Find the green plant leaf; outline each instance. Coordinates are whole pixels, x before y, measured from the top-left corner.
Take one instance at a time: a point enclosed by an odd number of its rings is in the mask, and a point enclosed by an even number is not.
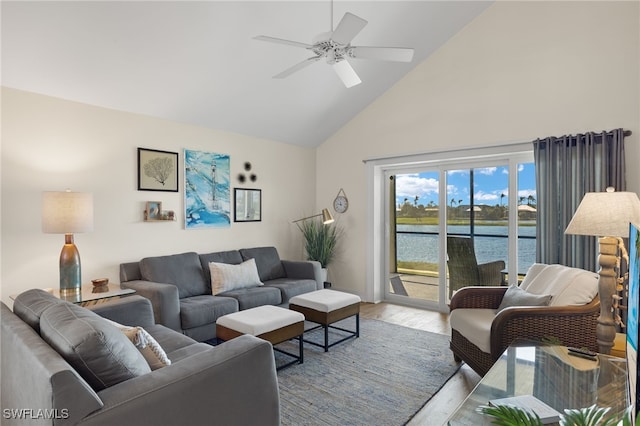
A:
[[[491,423],[500,426],[542,426],[543,424],[539,416],[538,415],[514,406],[502,405],[497,407],[491,406],[480,406],[477,410],[481,413],[492,417],[495,419]]]
[[[307,260],[312,260],[320,262],[321,266],[325,268],[331,263],[335,256],[340,232],[334,223],[325,225],[321,222],[316,220],[307,220],[302,222],[298,225],[303,235],[305,242],[305,251],[307,255]]]

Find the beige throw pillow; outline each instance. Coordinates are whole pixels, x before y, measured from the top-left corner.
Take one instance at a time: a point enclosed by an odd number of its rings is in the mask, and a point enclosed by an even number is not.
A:
[[[259,286],[263,285],[259,277],[255,259],[252,258],[238,265],[224,263],[210,262],[209,265],[211,276],[211,286],[213,295],[230,290]]]
[[[147,362],[151,370],[155,370],[171,364],[171,361],[157,341],[145,330],[141,327],[137,326],[136,327],[126,326],[110,320],[104,319],[124,333],[127,338],[135,345]]]

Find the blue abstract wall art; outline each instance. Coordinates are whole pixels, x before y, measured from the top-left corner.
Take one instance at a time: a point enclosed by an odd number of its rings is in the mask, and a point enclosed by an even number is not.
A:
[[[184,149],[185,169],[185,229],[219,227],[230,227],[230,159],[229,155]]]

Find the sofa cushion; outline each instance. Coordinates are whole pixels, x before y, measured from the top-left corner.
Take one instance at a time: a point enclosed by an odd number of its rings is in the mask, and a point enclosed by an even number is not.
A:
[[[179,254],[145,258],[140,261],[140,268],[141,274],[144,280],[161,283],[174,284],[178,289],[179,297],[182,298],[209,293],[209,287],[205,281],[203,270],[197,253],[193,252]]]
[[[214,324],[218,317],[226,314],[238,311],[239,307],[237,300],[230,297],[220,297],[209,295],[196,296],[180,300],[180,317],[182,330],[185,330],[209,324]]]
[[[171,364],[171,361],[159,343],[143,328],[139,326],[129,326],[123,325],[111,320],[104,319],[109,323],[120,330],[134,345],[140,352],[148,363],[151,370],[155,370]]]
[[[238,301],[239,309],[242,310],[264,305],[278,305],[282,303],[282,297],[279,288],[264,286],[259,287],[247,288],[228,291],[229,292],[220,293],[219,296],[232,297]]]
[[[548,294],[552,296],[550,306],[584,305],[590,302],[597,295],[598,289],[598,274],[596,273],[577,268],[568,267],[563,265],[556,265],[534,264],[530,268],[520,286],[520,288],[530,293],[539,294]]]
[[[496,314],[497,310],[491,309],[465,308],[459,308],[452,311],[449,318],[450,324],[452,329],[456,330],[460,333],[468,340],[485,353],[490,353],[490,338],[491,326]]]
[[[231,264],[241,264],[244,260],[238,250],[231,250],[229,251],[225,251],[215,252],[204,254],[199,255],[201,266],[205,274],[205,279],[208,285],[212,284],[211,283],[211,277],[209,267],[209,263],[213,262]],[[207,293],[211,293],[210,291]]]
[[[498,311],[509,307],[518,306],[545,306],[549,305],[551,299],[551,295],[541,295],[530,293],[514,285],[508,287],[498,308]]]
[[[244,260],[247,260],[251,258],[255,258],[260,279],[262,282],[279,278],[287,277],[278,253],[275,247],[256,247],[258,248],[241,249],[240,252]]]
[[[257,271],[255,259],[252,258],[238,265],[234,265],[230,264],[213,262],[209,263],[211,279],[211,287],[213,295],[226,291],[243,288],[254,287],[263,285]]]
[[[265,282],[265,286],[276,287],[281,291],[282,299],[282,303],[287,303],[292,297],[317,290],[317,285],[315,280],[303,279],[280,278]]]
[[[54,296],[50,293],[40,289],[31,289],[19,294],[14,301],[13,310],[16,315],[26,323],[32,327],[36,332],[40,333],[40,318],[43,312],[53,304],[65,303],[64,301]]]
[[[66,360],[96,391],[101,390],[134,377],[150,372],[150,368],[143,356],[123,333],[96,314],[79,306],[68,303],[53,304],[42,313],[40,324],[42,338]]]

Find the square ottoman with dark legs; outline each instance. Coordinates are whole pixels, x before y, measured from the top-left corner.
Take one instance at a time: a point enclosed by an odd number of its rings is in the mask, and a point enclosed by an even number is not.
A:
[[[324,344],[320,344],[306,339],[305,342],[318,346],[323,347],[325,352],[331,347],[353,337],[359,337],[359,320],[360,304],[361,300],[359,296],[334,290],[324,289],[303,294],[291,298],[289,302],[289,309],[303,314],[306,320],[320,325],[305,331],[308,332],[321,327],[324,329]],[[356,327],[355,331],[345,329],[331,325],[336,322],[355,315]],[[348,336],[329,344],[328,328],[336,329],[348,333]]]

